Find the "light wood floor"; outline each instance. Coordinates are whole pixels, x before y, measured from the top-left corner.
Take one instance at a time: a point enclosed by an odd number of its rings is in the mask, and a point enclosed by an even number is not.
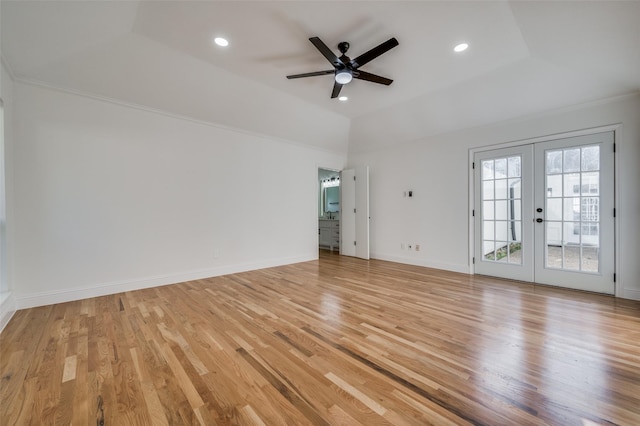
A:
[[[467,424],[507,425],[550,424],[555,425],[640,424],[640,303],[483,277],[477,277],[379,261],[364,261],[322,252],[320,261],[316,261],[19,311],[0,335],[1,355],[0,424],[77,425],[286,424],[290,425]]]

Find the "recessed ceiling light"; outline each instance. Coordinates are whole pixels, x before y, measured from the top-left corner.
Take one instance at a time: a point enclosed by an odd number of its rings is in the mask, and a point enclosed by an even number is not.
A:
[[[340,101],[344,101],[343,102],[348,100],[348,97],[346,96],[341,96],[338,98]]]
[[[219,46],[224,47],[228,46],[229,43],[227,39],[220,37],[216,37],[214,40],[215,43]]]
[[[465,51],[469,46],[467,43],[460,43],[454,47],[454,51],[458,53],[461,52]]]

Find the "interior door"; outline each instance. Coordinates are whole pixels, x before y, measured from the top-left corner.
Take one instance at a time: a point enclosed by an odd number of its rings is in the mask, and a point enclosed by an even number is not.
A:
[[[344,170],[341,173],[341,199],[340,203],[341,209],[341,239],[340,254],[357,257],[364,259],[370,259],[369,238],[369,166],[360,168]]]
[[[615,251],[614,236],[614,175],[613,132],[609,132],[477,153],[474,158],[475,273],[610,294],[614,294]]]
[[[355,180],[355,170],[349,169],[341,171],[340,183],[341,181],[340,202],[340,254],[350,256],[356,256],[356,217],[355,213],[356,209],[356,198],[355,193],[356,189]]]
[[[369,227],[369,166],[355,169],[355,189],[356,229],[356,257],[369,260],[370,256]]]

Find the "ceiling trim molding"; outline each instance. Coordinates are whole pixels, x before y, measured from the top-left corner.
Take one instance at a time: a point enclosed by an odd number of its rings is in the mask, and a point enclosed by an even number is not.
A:
[[[262,139],[268,140],[272,142],[280,143],[324,153],[346,156],[348,152],[343,152],[329,149],[267,134],[256,132],[241,128],[194,118],[170,112],[165,110],[153,108],[138,104],[127,102],[104,96],[52,84],[38,80],[17,77],[13,79],[14,83],[18,83],[50,90],[86,98],[127,108],[134,109],[175,119],[194,123],[232,132],[235,132]]]
[[[15,82],[17,78],[14,72],[9,63],[1,53],[0,54],[0,62],[7,72],[11,80]]]

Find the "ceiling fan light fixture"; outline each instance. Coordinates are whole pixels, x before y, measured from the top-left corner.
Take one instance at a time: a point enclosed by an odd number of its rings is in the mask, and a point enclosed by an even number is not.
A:
[[[344,71],[340,71],[335,74],[335,81],[340,84],[343,84],[341,85],[347,84],[352,81],[353,78],[352,73],[346,70],[342,70]]]

